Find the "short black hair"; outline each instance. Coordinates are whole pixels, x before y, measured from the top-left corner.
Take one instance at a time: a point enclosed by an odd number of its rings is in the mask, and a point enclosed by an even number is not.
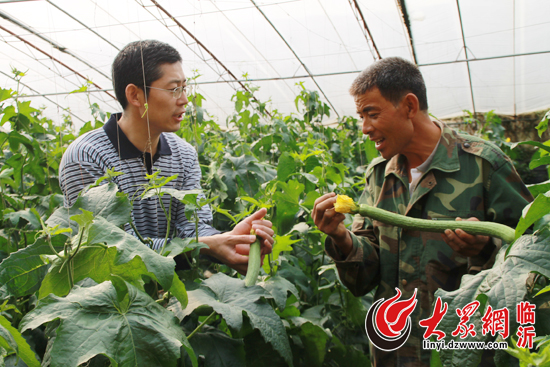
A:
[[[121,50],[115,58],[112,65],[112,77],[115,94],[124,111],[128,104],[125,94],[125,90],[128,84],[133,84],[144,90],[147,93],[145,86],[149,86],[155,81],[162,77],[160,65],[166,63],[171,64],[182,61],[181,55],[175,48],[165,43],[155,40],[142,40],[129,43]]]
[[[426,87],[421,73],[418,67],[414,64],[408,61],[398,57],[389,57],[375,62],[366,69],[360,73],[358,77],[354,80],[350,88],[350,94],[355,97],[359,96],[374,88],[378,88],[383,97],[396,106],[407,93],[412,93],[418,98],[420,110],[425,111],[428,109]]]

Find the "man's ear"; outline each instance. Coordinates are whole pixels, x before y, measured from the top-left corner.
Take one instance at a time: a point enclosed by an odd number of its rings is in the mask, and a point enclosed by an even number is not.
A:
[[[144,106],[145,102],[145,100],[144,91],[140,88],[135,85],[136,84],[128,84],[125,89],[125,93],[128,103],[134,106],[139,108]]]
[[[403,100],[404,106],[405,106],[408,118],[411,119],[415,117],[419,111],[419,101],[416,95],[412,93],[408,93],[404,98]]]

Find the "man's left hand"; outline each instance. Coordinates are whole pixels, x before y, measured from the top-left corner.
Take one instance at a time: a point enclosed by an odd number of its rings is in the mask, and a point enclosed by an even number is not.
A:
[[[274,243],[274,232],[272,228],[272,222],[271,222],[262,218],[267,214],[267,209],[262,208],[236,225],[230,234],[240,235],[250,234],[251,229],[255,230],[257,236],[262,237],[261,250],[262,257],[272,251],[272,246]],[[236,252],[241,254],[248,255],[250,247],[247,243],[240,245],[236,245]]]
[[[471,235],[460,229],[453,231],[448,229],[441,235],[444,240],[451,248],[462,256],[471,257],[478,255],[489,241],[491,237],[482,235]],[[469,221],[479,221],[479,219],[474,217],[466,219]],[[461,221],[463,218],[456,218],[457,221]]]

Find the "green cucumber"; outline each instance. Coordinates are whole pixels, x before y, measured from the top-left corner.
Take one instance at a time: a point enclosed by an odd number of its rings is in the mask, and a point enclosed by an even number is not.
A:
[[[261,238],[257,236],[255,242],[250,245],[249,258],[248,267],[245,279],[245,286],[249,287],[255,284],[259,274],[261,261],[261,249],[260,240]],[[251,235],[255,234],[255,230],[251,230]]]
[[[472,235],[482,235],[500,238],[508,244],[512,243],[515,239],[515,230],[505,225],[493,222],[479,221],[468,221],[464,220],[460,221],[448,220],[432,220],[413,218],[391,212],[386,210],[362,204],[364,205],[359,205],[359,209],[352,212],[375,220],[409,230],[415,230],[427,232],[435,232],[442,233],[447,229],[453,230],[460,229]]]

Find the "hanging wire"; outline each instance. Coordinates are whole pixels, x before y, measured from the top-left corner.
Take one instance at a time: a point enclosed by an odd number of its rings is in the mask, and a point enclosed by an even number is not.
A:
[[[202,43],[198,39],[198,38],[185,27],[176,19],[164,8],[155,0],[150,0],[156,7],[170,17],[171,20],[175,22],[178,27],[185,31],[197,44],[215,60],[217,64],[223,68],[229,76],[231,76],[243,89],[247,91],[251,94],[254,101],[259,102],[245,84],[237,80],[240,80]],[[206,59],[201,55],[201,59],[210,67],[214,70],[212,66],[208,63]],[[183,41],[185,45],[189,47],[193,52],[195,52],[189,45],[189,44]],[[266,110],[266,114],[271,118],[271,113]],[[143,4],[140,4],[143,7],[152,14]],[[217,73],[222,77],[223,77],[221,73]],[[140,0],[135,1],[139,3]]]
[[[262,15],[275,31],[293,54],[315,84],[319,90],[323,95],[334,111],[338,117],[340,117],[338,111],[334,107],[332,103],[311,73],[309,69],[303,62],[299,57],[294,50],[274,25],[265,14],[260,7],[256,4],[254,0],[249,0],[254,4],[256,8]]]
[[[354,67],[354,68],[358,68],[350,53],[345,43],[337,29],[332,20],[329,14],[323,5],[321,0],[317,0],[327,19],[331,25],[335,33],[338,37],[340,41],[342,46],[346,52],[346,53],[350,59]]]
[[[282,77],[271,63],[261,52],[237,26],[226,14],[225,12],[221,11],[218,7],[215,2],[212,2],[212,6],[213,4],[217,10],[221,12],[219,13],[224,16],[233,26],[246,41],[248,41],[249,45],[254,49],[269,66],[275,73],[278,77]],[[294,90],[285,82],[284,84],[287,86],[291,93],[294,93]],[[280,92],[284,95],[283,91],[281,89]]]
[[[466,59],[466,63],[469,81],[472,104],[474,117],[475,117],[476,113],[476,108],[473,88],[472,79],[469,60],[468,55],[464,31],[464,27],[463,25],[461,12],[459,2],[460,1],[456,0],[456,2],[460,24],[464,53]]]
[[[29,32],[33,35],[41,39],[56,49],[71,56],[84,64],[100,74],[110,80],[110,77],[78,56],[74,54],[65,47],[60,45],[46,37],[39,32],[17,20],[8,14],[4,12],[0,11],[0,17],[5,19]]]

